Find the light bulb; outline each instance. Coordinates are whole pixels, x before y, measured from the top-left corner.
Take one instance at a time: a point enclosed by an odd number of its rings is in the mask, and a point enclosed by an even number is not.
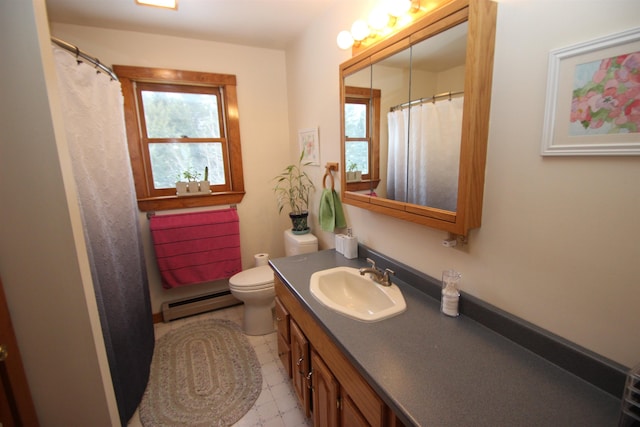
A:
[[[375,7],[371,12],[368,18],[368,22],[370,27],[377,31],[380,31],[386,27],[389,22],[389,15],[385,9],[381,7]]]
[[[385,7],[390,15],[395,17],[399,17],[407,13],[411,10],[412,6],[412,0],[387,0],[385,3]]]
[[[366,22],[360,20],[356,20],[353,24],[351,28],[351,35],[355,41],[361,41],[365,39],[369,34],[369,28]]]
[[[350,32],[345,30],[343,30],[338,34],[337,39],[337,43],[339,48],[344,50],[348,49],[354,44],[354,40]]]

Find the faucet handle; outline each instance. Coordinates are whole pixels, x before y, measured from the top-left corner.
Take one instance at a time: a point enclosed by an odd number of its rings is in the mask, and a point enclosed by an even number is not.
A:
[[[375,261],[369,258],[366,258],[366,261],[371,264],[371,267],[374,268],[376,267],[376,265]]]
[[[389,286],[392,284],[391,275],[395,275],[395,272],[392,270],[388,268],[386,268],[384,273],[383,280],[385,286]]]

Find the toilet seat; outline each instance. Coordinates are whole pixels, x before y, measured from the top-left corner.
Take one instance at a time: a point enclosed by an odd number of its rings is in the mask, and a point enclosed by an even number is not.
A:
[[[267,265],[251,268],[238,273],[231,277],[229,281],[230,288],[241,291],[256,291],[271,288],[274,286],[274,281],[273,270]]]

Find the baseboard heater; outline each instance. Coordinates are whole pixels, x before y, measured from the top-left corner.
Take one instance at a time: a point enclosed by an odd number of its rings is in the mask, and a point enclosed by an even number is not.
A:
[[[218,309],[241,304],[242,302],[234,297],[228,289],[223,291],[192,297],[180,299],[163,303],[161,307],[164,323],[169,322],[173,320],[199,314]]]

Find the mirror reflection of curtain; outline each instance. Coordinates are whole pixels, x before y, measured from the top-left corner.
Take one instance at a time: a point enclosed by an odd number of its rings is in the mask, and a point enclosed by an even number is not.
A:
[[[406,201],[407,177],[407,151],[408,143],[409,109],[401,109],[388,113],[388,155],[387,178],[387,198],[393,200],[402,201]]]
[[[395,111],[388,114],[389,141],[388,192],[389,198],[450,211],[456,211],[458,177],[463,105],[463,96],[453,99],[427,103],[400,111]]]

